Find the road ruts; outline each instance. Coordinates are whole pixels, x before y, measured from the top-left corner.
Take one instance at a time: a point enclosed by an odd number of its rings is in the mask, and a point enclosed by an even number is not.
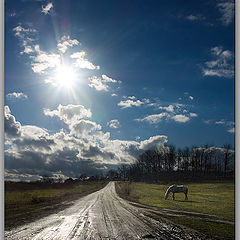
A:
[[[72,206],[57,213],[53,214],[31,223],[14,228],[9,231],[5,231],[5,240],[20,240],[22,239],[27,240],[65,240],[123,240],[145,239],[180,240],[191,239],[198,240],[207,239],[206,236],[201,235],[191,230],[187,230],[163,220],[159,221],[153,219],[145,215],[145,209],[141,209],[131,205],[126,201],[122,199],[116,194],[114,182],[110,182],[107,186],[100,190],[82,198],[74,202]]]

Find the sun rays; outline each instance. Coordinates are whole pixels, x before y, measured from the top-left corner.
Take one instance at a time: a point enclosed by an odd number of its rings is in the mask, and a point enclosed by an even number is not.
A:
[[[76,74],[74,70],[74,69],[69,66],[65,65],[59,65],[61,66],[57,67],[55,71],[54,70],[53,79],[54,83],[60,88],[65,88],[69,89],[73,88],[73,86],[77,78]]]

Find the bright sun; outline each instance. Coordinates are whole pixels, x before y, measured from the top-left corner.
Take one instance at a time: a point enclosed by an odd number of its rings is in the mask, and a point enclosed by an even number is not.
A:
[[[76,79],[76,76],[74,71],[71,67],[63,65],[60,65],[56,70],[54,75],[54,79],[56,83],[59,87],[63,87],[70,88],[72,87]]]

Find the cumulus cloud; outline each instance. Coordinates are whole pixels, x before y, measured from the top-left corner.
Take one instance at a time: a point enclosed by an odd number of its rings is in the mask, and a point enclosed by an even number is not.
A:
[[[98,91],[109,91],[109,87],[110,88],[108,84],[111,83],[115,83],[120,82],[116,80],[111,78],[106,75],[103,74],[101,77],[93,76],[88,78],[88,80],[91,82],[88,84],[91,88],[95,88]],[[117,95],[113,93],[112,96],[117,96]]]
[[[96,76],[93,76],[88,78],[90,82],[88,85],[89,87],[94,88],[98,91],[107,91],[109,90],[109,86],[105,83],[103,82],[101,78]]]
[[[32,57],[33,62],[32,63],[32,70],[36,73],[42,73],[49,68],[54,68],[60,65],[61,63],[61,59],[59,54],[49,53],[40,50],[40,49],[39,45],[35,45],[35,47],[34,48],[37,54],[36,56]]]
[[[57,116],[61,120],[70,125],[70,124],[75,123],[82,119],[90,118],[92,117],[92,113],[90,109],[86,109],[84,106],[80,105],[74,105],[70,104],[65,106],[60,104],[57,108],[56,110],[44,109],[44,114],[51,117]]]
[[[96,131],[101,130],[101,125],[98,124],[92,121],[88,120],[84,120],[82,119],[75,123],[70,124],[70,133],[80,138],[90,139],[89,138],[90,136],[96,133]]]
[[[102,77],[103,80],[101,81],[106,82],[110,82],[115,83],[118,81],[116,80],[111,78],[106,75],[103,74]]]
[[[110,95],[112,96],[118,96],[118,95],[114,93],[112,94]]]
[[[14,93],[9,93],[5,96],[9,99],[16,99],[27,98],[29,97],[25,94],[21,92],[12,92]]]
[[[71,55],[70,57],[75,59],[77,60],[73,63],[75,67],[84,68],[92,70],[96,70],[100,69],[100,66],[97,66],[92,63],[87,59],[86,58],[86,53],[83,51],[79,51],[81,52],[76,52]]]
[[[221,14],[221,18],[220,19],[223,25],[226,26],[227,26],[232,23],[234,16],[234,11],[235,5],[233,0],[229,0],[227,1],[221,1],[221,2],[217,4],[217,8],[218,8]]]
[[[174,120],[174,121],[183,123],[188,122],[191,118],[199,116],[196,114],[198,113],[193,113],[189,112],[189,108],[192,107],[184,104],[176,103],[174,103],[167,106],[159,106],[158,109],[163,111],[161,112],[156,114],[152,114],[144,117],[142,118],[135,119],[136,121],[143,122],[147,122],[151,124],[156,124],[161,122],[162,121],[167,121]],[[185,95],[187,95],[190,93],[186,92]]]
[[[228,78],[232,78],[234,75],[233,59],[233,55],[231,51],[229,50],[223,50],[223,47],[221,46],[215,46],[217,47],[213,47],[211,50],[212,55],[215,57],[215,60],[205,62],[205,66],[207,66],[203,68],[203,75],[206,76],[214,76]]]
[[[184,123],[189,121],[191,119],[187,116],[182,114],[178,114],[174,116],[172,116],[172,119],[176,121],[177,122]]]
[[[151,149],[157,147],[157,148],[159,147],[163,147],[166,142],[167,144],[168,138],[167,140],[167,136],[163,135],[159,135],[157,136],[153,136],[146,140],[140,142],[140,149],[146,150]]]
[[[174,112],[174,106],[172,105],[168,105],[170,106],[164,107],[160,106],[159,109],[165,110],[169,112]]]
[[[37,180],[42,175],[56,176],[75,177],[81,174],[95,174],[118,166],[123,163],[128,164],[133,162],[143,151],[154,147],[163,146],[167,141],[167,136],[154,136],[140,142],[132,141],[110,140],[110,134],[102,132],[100,125],[92,121],[84,119],[91,117],[91,111],[80,105],[69,105],[65,106],[59,105],[57,109],[52,110],[44,109],[45,114],[52,117],[56,116],[70,126],[69,131],[62,131],[52,134],[45,129],[36,126],[28,125],[21,125],[11,113],[9,107],[5,106],[5,132],[8,136],[9,146],[5,151],[5,168],[8,179],[33,179]],[[99,139],[104,139],[100,144]]]
[[[107,121],[107,126],[111,127],[109,128],[114,128],[115,129],[119,128],[120,124],[120,122],[116,119],[114,119],[112,120],[108,122]]]
[[[80,44],[78,40],[74,39],[70,39],[70,36],[63,36],[58,43],[57,46],[60,52],[65,53],[69,46],[70,47],[71,47],[75,45],[79,45]]]
[[[53,7],[53,6],[52,2],[49,2],[46,6],[42,6],[42,11],[40,11],[46,15],[47,13],[48,15],[50,11]]]
[[[8,137],[17,137],[21,135],[21,126],[20,122],[16,121],[15,117],[11,114],[10,108],[7,106],[5,106],[4,117],[4,125],[5,135]]]
[[[117,105],[119,106],[123,109],[125,108],[129,108],[134,107],[132,106],[138,107],[144,104],[144,102],[139,100],[134,100],[129,99],[120,101]]]

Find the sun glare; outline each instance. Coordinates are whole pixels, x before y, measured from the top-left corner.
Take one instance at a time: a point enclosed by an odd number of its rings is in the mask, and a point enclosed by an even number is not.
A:
[[[63,87],[70,88],[72,87],[76,79],[76,76],[74,71],[71,67],[61,65],[63,66],[58,67],[56,70],[54,77],[54,79],[56,83],[59,87]]]

